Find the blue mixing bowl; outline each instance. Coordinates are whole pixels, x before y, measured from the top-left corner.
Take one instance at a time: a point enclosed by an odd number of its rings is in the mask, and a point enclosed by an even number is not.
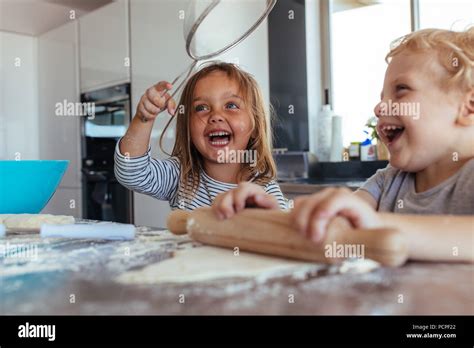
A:
[[[31,213],[33,214],[40,213],[53,195],[61,180],[67,168],[69,161],[65,160],[21,160],[19,161],[0,161],[0,214]]]

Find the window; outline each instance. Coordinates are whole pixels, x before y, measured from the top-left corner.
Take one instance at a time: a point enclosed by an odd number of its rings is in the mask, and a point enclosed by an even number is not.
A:
[[[411,32],[410,0],[383,1],[379,0],[333,0],[331,15],[331,48],[332,104],[335,114],[343,116],[343,142],[345,147],[353,141],[365,141],[363,130],[367,120],[374,115],[373,109],[380,99],[380,94],[387,65],[385,61],[385,57],[389,50],[391,41]]]
[[[437,28],[453,30],[465,30],[468,26],[473,24],[474,20],[474,0],[419,0],[419,21],[420,29],[427,28]]]

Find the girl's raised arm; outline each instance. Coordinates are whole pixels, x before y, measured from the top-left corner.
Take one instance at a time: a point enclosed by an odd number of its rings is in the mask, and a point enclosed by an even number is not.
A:
[[[174,115],[176,106],[175,102],[166,91],[171,89],[172,85],[168,82],[162,81],[149,88],[141,98],[135,115],[126,133],[120,142],[120,152],[129,157],[136,157],[144,155],[147,152],[154,121],[155,119],[162,110],[167,109],[170,114]]]

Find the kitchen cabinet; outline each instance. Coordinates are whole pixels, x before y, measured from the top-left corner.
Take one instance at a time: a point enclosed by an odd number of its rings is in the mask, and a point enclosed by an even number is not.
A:
[[[0,31],[0,160],[34,160],[38,159],[38,108],[37,81],[38,77],[37,46],[38,41],[35,37]]]
[[[133,56],[131,74],[132,116],[134,114],[141,96],[151,86],[161,80],[166,80],[170,81],[189,65],[191,60],[187,55],[185,50],[182,32],[183,21],[178,19],[179,11],[186,7],[186,0],[167,0],[158,2],[150,0],[132,1],[130,5],[131,49]],[[168,202],[158,200],[142,194],[134,193],[134,221],[136,225],[144,225],[160,227],[166,227],[166,218],[170,210]],[[169,117],[165,111],[156,119],[150,143],[152,148],[152,156],[161,159],[168,157],[159,148],[159,137]],[[170,151],[174,143],[174,137],[167,137],[164,141],[165,148]],[[174,134],[174,127],[168,131],[169,136]]]
[[[38,39],[38,101],[39,119],[38,126],[40,159],[48,159],[69,160],[69,166],[54,197],[43,212],[47,212],[57,214],[66,213],[70,215],[80,216],[81,198],[80,190],[81,186],[80,163],[80,116],[68,116],[59,112],[57,105],[66,103],[73,105],[79,102],[78,69],[78,21],[73,21],[41,35]],[[62,203],[73,199],[78,210],[73,210],[73,212]]]
[[[130,81],[130,70],[129,35],[128,4],[128,0],[119,0],[98,9],[84,16],[80,17],[79,22],[80,64],[80,80],[81,92],[83,92],[110,86]]]

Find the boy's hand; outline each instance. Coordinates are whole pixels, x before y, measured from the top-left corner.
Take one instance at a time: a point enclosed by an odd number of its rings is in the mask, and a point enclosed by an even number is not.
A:
[[[296,198],[294,202],[294,208],[292,212],[292,218],[295,224],[301,233],[315,242],[322,242],[325,238],[329,221],[338,216],[343,216],[351,223],[354,228],[375,228],[381,225],[378,215],[374,209],[365,201],[346,188],[329,188],[312,195]]]
[[[165,91],[170,90],[173,86],[168,82],[162,81],[147,89],[143,96],[141,98],[137,107],[137,115],[142,121],[153,120],[157,117],[160,112],[166,109],[170,115],[174,115],[176,106],[175,100]]]
[[[239,184],[237,188],[218,195],[215,199],[211,207],[219,219],[223,219],[232,217],[236,213],[242,210],[249,205],[255,206],[260,208],[273,209],[279,209],[279,205],[277,199],[273,196],[265,192],[261,186],[252,183],[244,182]]]

